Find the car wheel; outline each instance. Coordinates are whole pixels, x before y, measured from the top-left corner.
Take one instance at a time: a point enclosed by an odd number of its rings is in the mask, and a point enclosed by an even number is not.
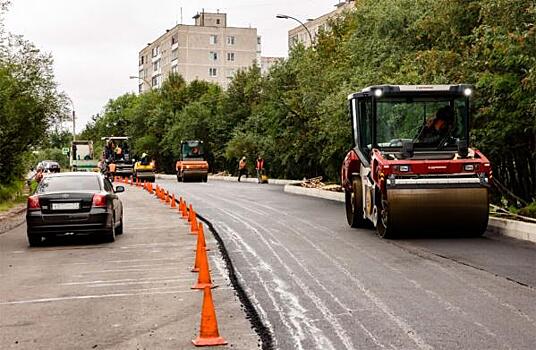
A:
[[[42,236],[40,235],[35,234],[27,233],[28,241],[30,247],[34,247],[42,245]]]
[[[115,223],[115,219],[112,219],[111,229],[109,231],[105,232],[104,239],[105,242],[114,242],[115,240],[116,232]]]
[[[179,176],[179,172],[177,172],[177,182],[181,182],[181,177]]]
[[[116,227],[115,232],[116,235],[122,235],[124,230],[123,221],[123,217],[120,222],[120,225]]]
[[[208,175],[204,175],[202,181],[206,183],[208,180]]]

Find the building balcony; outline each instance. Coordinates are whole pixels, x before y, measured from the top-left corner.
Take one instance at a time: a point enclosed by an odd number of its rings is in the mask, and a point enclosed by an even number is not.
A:
[[[161,59],[161,53],[156,56],[152,57],[152,63],[153,63]]]
[[[154,77],[161,74],[161,69],[157,70],[152,72],[152,77]]]
[[[177,66],[178,64],[178,58],[176,58],[171,61],[171,66],[174,67],[172,66]]]
[[[178,41],[177,43],[172,44],[171,49],[171,50],[175,50],[178,49],[179,45]]]

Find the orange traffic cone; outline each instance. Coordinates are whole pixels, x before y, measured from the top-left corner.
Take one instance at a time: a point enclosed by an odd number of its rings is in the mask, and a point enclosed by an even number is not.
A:
[[[212,283],[209,270],[207,253],[204,247],[201,244],[198,251],[200,256],[198,263],[199,271],[197,282],[190,289],[202,289],[206,287],[210,287],[211,288],[216,287]]]
[[[199,336],[191,342],[196,346],[215,346],[228,344],[226,340],[219,335],[217,320],[210,287],[203,288],[204,289],[201,319]]]
[[[182,218],[186,220],[188,219],[187,205],[185,201],[183,201],[182,214]]]
[[[180,195],[179,200],[177,207],[177,210],[180,215],[182,212],[182,195],[181,197]]]
[[[176,208],[176,206],[175,197],[173,193],[171,199],[171,203],[170,207],[172,208]]]
[[[188,214],[188,223],[189,221],[190,223],[193,218],[193,209],[192,204],[189,205]]]
[[[194,265],[191,271],[194,272],[199,272],[199,269],[202,251],[202,247],[203,245],[201,241],[201,237],[199,234],[197,241],[197,245],[194,263]],[[200,229],[200,233],[202,229],[202,227],[201,226]],[[205,251],[206,253],[206,248]]]
[[[166,190],[164,200],[165,204],[169,204],[170,202],[169,192],[167,191]]]
[[[131,175],[129,179],[127,177],[127,181],[129,181],[130,186],[133,186],[133,178]]]
[[[194,210],[192,215],[193,217],[190,223],[191,229],[191,234],[198,234],[199,230],[198,229],[198,224],[195,212]]]

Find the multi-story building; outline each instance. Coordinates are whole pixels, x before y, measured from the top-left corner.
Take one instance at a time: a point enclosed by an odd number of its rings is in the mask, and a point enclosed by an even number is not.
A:
[[[282,57],[261,57],[260,63],[261,73],[263,76],[267,75],[269,71],[272,66],[279,62],[281,62],[285,59]]]
[[[309,20],[303,24],[309,31],[309,32],[301,25],[300,25],[288,31],[288,44],[289,50],[298,43],[302,43],[306,47],[312,46],[311,37],[314,43],[317,35],[320,31],[329,29],[329,25],[328,21],[332,18],[340,15],[344,11],[350,10],[356,6],[354,0],[345,0],[335,5],[336,9],[315,19]],[[311,36],[308,36],[310,32]]]
[[[223,13],[208,13],[203,11],[194,16],[195,25],[186,25],[180,24],[169,30],[153,42],[148,44],[139,54],[139,91],[143,92],[153,88],[160,87],[164,79],[170,74],[175,72],[179,74],[188,82],[195,80],[203,80],[220,84],[224,89],[236,71],[251,66],[255,61],[260,62],[260,37],[257,37],[257,28],[240,28],[227,26],[227,15]]]

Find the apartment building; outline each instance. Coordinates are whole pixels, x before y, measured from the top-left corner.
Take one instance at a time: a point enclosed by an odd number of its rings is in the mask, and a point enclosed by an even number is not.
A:
[[[276,64],[281,62],[285,59],[282,57],[261,57],[260,63],[261,73],[264,76],[268,74],[271,67]]]
[[[195,24],[191,25],[180,24],[169,30],[139,52],[139,91],[143,92],[153,88],[158,88],[170,73],[178,73],[188,82],[198,79],[216,83],[225,88],[237,70],[247,68],[256,62],[260,62],[261,44],[256,28],[227,27],[227,13],[210,13],[202,11],[194,16]]]
[[[311,19],[304,23],[304,25],[309,31],[309,32],[301,25],[300,25],[288,31],[288,44],[289,50],[298,43],[302,43],[306,47],[312,46],[311,37],[314,43],[316,37],[320,31],[329,29],[329,25],[328,23],[329,19],[333,18],[339,15],[343,12],[354,8],[355,4],[354,0],[344,0],[335,5],[336,9],[315,19]],[[311,38],[309,35],[310,32]]]

